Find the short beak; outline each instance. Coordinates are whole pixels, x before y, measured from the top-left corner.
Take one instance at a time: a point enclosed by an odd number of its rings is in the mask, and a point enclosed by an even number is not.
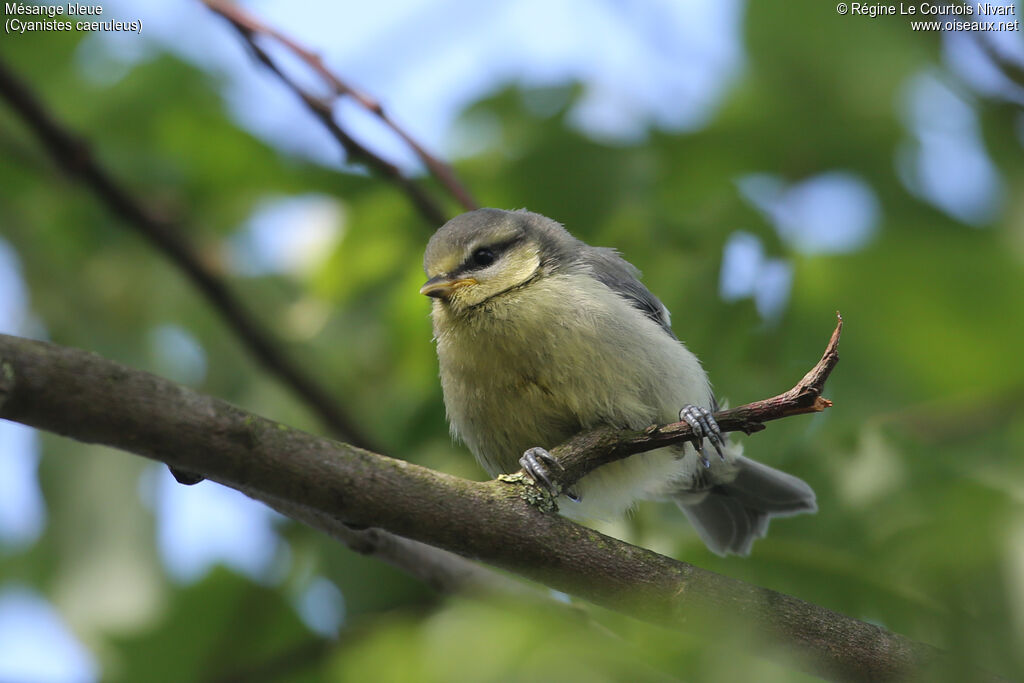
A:
[[[478,283],[474,278],[462,278],[454,279],[442,274],[430,279],[421,287],[420,292],[423,295],[435,298],[448,298],[456,288]]]

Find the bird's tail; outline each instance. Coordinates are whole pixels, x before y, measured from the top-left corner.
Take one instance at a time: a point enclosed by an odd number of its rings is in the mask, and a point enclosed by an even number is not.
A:
[[[730,483],[717,485],[707,491],[703,498],[696,499],[693,493],[681,493],[674,499],[710,550],[720,555],[731,553],[746,555],[750,552],[753,542],[766,534],[771,517],[817,512],[815,494],[808,484],[796,477],[738,455],[736,462],[739,469],[736,478]]]

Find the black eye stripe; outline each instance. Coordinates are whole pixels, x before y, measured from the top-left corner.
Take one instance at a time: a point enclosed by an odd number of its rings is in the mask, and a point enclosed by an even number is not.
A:
[[[458,268],[458,272],[476,270],[488,267],[498,260],[500,256],[521,240],[520,236],[498,243],[477,246],[462,264]]]

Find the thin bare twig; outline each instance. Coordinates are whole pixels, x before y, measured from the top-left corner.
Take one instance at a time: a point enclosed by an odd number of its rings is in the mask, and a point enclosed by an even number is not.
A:
[[[693,440],[693,430],[686,421],[660,426],[652,426],[642,431],[626,431],[609,428],[601,428],[582,433],[553,449],[551,453],[565,469],[561,472],[552,472],[554,482],[564,490],[597,467],[634,454]],[[801,414],[820,412],[832,406],[832,402],[821,396],[825,382],[838,362],[838,345],[843,324],[842,317],[837,313],[837,323],[821,360],[790,390],[774,397],[714,413],[715,418],[722,431],[742,431],[749,434],[764,429],[764,422]]]
[[[444,213],[420,186],[406,176],[395,166],[353,139],[336,121],[332,106],[333,102],[316,97],[302,88],[278,66],[256,40],[259,35],[275,40],[293,53],[325,82],[335,97],[349,97],[380,120],[409,146],[430,172],[467,211],[478,208],[476,201],[460,181],[451,167],[430,153],[387,114],[378,100],[352,86],[327,68],[320,56],[278,30],[263,23],[233,3],[216,0],[203,0],[207,7],[224,18],[238,31],[258,59],[295,93],[324,124],[350,157],[357,158],[396,184],[407,194],[423,216],[434,226],[444,222]]]
[[[268,330],[263,327],[232,292],[224,281],[208,268],[185,238],[180,226],[151,211],[132,195],[93,157],[89,145],[62,126],[24,82],[0,61],[0,94],[34,133],[57,164],[69,175],[87,187],[114,213],[175,265],[218,313],[240,342],[261,366],[293,391],[335,436],[370,449],[371,441],[341,409],[335,399],[287,356]]]
[[[329,103],[308,93],[283,72],[263,49],[251,39],[252,35],[245,28],[232,24],[247,42],[255,57],[284,82],[306,105],[341,145],[349,156],[362,159],[367,165],[394,183],[409,197],[413,204],[426,221],[432,225],[441,225],[446,219],[443,210],[418,184],[404,175],[398,167],[378,156],[353,138],[337,124]]]

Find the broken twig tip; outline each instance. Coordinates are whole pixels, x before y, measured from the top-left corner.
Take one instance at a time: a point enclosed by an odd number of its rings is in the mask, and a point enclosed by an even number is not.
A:
[[[843,326],[843,319],[840,313],[837,311],[836,315],[837,319],[836,327],[830,340],[829,347],[830,349],[834,349],[837,345],[840,337]]]

